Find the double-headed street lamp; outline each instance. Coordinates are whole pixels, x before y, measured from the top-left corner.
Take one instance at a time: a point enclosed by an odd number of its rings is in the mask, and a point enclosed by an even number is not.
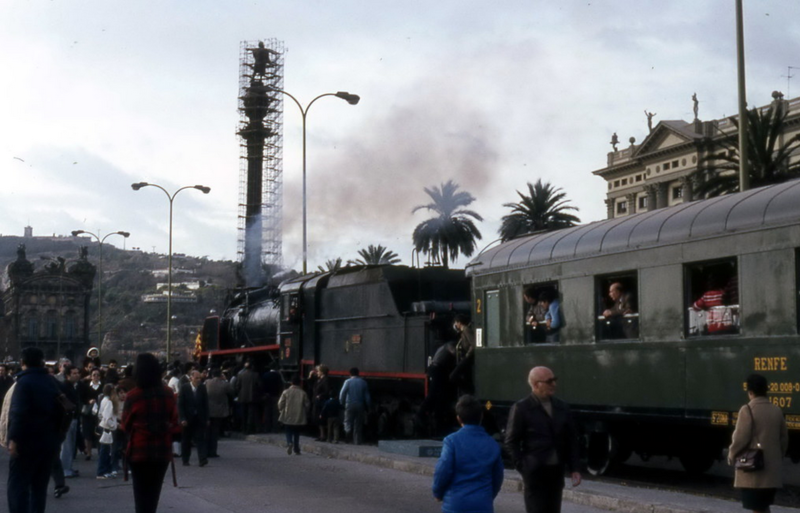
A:
[[[358,95],[346,92],[326,93],[320,95],[311,100],[305,108],[301,104],[294,96],[287,92],[276,88],[272,88],[273,91],[279,92],[291,98],[296,104],[300,110],[302,117],[302,132],[303,154],[302,166],[303,172],[302,176],[303,190],[303,275],[307,274],[307,252],[308,248],[307,241],[307,197],[306,174],[306,118],[308,111],[313,103],[320,98],[327,96],[334,96],[342,99],[346,101],[351,105],[357,105],[360,99]]]
[[[178,193],[186,189],[197,189],[207,195],[210,191],[210,187],[201,185],[185,186],[180,188],[171,194],[163,187],[159,185],[145,182],[131,184],[132,190],[137,191],[144,187],[150,186],[155,187],[163,191],[167,196],[169,200],[169,242],[168,265],[168,284],[167,317],[166,361],[169,362],[171,349],[171,333],[172,317],[171,313],[172,291],[172,254],[173,222],[173,202]]]
[[[103,267],[103,244],[106,239],[113,235],[120,235],[127,239],[130,235],[130,233],[125,231],[118,231],[110,233],[101,238],[99,230],[97,234],[83,230],[76,230],[71,232],[74,237],[84,234],[91,236],[99,243],[98,288],[98,343],[97,347],[101,349],[103,341],[103,323],[102,308],[103,302],[102,289]]]

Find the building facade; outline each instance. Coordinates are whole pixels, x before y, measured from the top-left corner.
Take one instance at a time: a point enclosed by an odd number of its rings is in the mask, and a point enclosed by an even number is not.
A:
[[[22,348],[35,345],[44,351],[46,359],[54,360],[64,355],[74,361],[85,353],[89,347],[89,305],[96,271],[95,266],[88,261],[87,248],[81,246],[78,259],[69,261],[61,257],[54,258],[37,270],[26,257],[25,247],[22,243],[17,250],[17,259],[8,265],[4,277],[2,300],[4,313],[0,335],[0,357],[6,360],[18,360]]]
[[[629,139],[629,147],[618,150],[616,133],[611,140],[615,151],[607,153],[607,166],[592,173],[607,181],[607,218],[613,218],[670,206],[695,199],[694,190],[703,171],[714,166],[714,161],[708,158],[730,148],[730,140],[737,138],[738,130],[733,121],[738,116],[709,121],[702,121],[696,117],[691,123],[681,120],[660,121],[640,144],[636,144],[634,138]],[[800,132],[800,97],[785,101],[781,94],[776,91],[773,103],[759,108],[766,109],[772,106],[788,109],[784,132],[778,146]]]

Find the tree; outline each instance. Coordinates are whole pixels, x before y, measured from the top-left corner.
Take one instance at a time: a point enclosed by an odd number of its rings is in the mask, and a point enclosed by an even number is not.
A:
[[[778,98],[765,111],[757,108],[747,111],[748,136],[747,140],[750,186],[757,187],[779,183],[800,176],[800,162],[790,162],[792,154],[800,148],[800,133],[781,143],[780,139],[786,128],[786,120],[788,113],[786,102]],[[714,197],[739,191],[739,162],[738,135],[734,133],[722,140],[722,151],[704,158],[700,162],[711,163],[708,168],[698,170],[695,174],[698,183],[694,191],[696,197]],[[731,118],[738,132],[739,119]]]
[[[424,208],[435,213],[436,217],[432,218],[417,225],[413,233],[413,241],[416,250],[432,256],[436,259],[440,259],[444,268],[448,268],[449,260],[455,261],[460,253],[467,257],[471,256],[476,248],[476,239],[483,238],[472,220],[483,221],[482,217],[473,211],[462,208],[472,203],[475,199],[470,193],[463,191],[458,191],[459,186],[451,180],[438,187],[433,187],[424,189],[433,202],[426,205],[421,205],[414,208],[412,213]]]
[[[401,261],[398,255],[394,252],[389,250],[381,245],[376,246],[370,245],[367,248],[359,250],[358,253],[361,257],[360,259],[352,260],[347,263],[349,264],[360,265],[387,265],[396,264]]]
[[[581,222],[579,218],[567,211],[579,211],[577,207],[569,205],[570,201],[566,199],[566,194],[562,189],[553,187],[549,182],[543,184],[540,178],[535,184],[528,183],[528,196],[516,190],[520,198],[520,203],[507,203],[503,205],[512,209],[512,213],[503,217],[499,233],[503,242],[522,235],[543,230],[549,231],[573,226]]]
[[[342,262],[342,258],[340,257],[333,260],[327,260],[324,267],[319,265],[318,268],[319,272],[330,272],[337,271],[343,267]]]

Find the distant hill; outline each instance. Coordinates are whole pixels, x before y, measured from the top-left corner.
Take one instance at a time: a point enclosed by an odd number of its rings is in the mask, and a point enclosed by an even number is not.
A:
[[[120,361],[130,361],[141,351],[164,351],[166,339],[166,302],[143,302],[142,296],[159,294],[158,283],[166,284],[167,256],[135,250],[121,250],[107,243],[103,247],[103,331],[105,335],[101,353],[103,362],[113,357]],[[228,302],[229,292],[236,284],[236,262],[173,255],[173,350],[181,352],[180,360],[187,360],[194,346],[197,331],[211,310],[222,312]],[[99,245],[85,237],[31,237],[0,236],[0,268],[4,273],[8,264],[17,258],[16,252],[19,244],[25,244],[27,258],[38,269],[44,266],[50,258],[60,256],[70,260],[78,258],[79,246],[89,246],[89,259],[94,265],[99,265]],[[91,330],[90,339],[95,346],[98,339],[98,273],[90,307]],[[178,293],[196,297],[196,302],[176,302],[174,296]],[[191,287],[175,285],[183,282],[191,282]]]

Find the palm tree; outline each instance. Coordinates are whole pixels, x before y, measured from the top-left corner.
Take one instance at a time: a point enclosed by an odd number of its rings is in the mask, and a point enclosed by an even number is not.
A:
[[[780,139],[786,128],[785,121],[789,111],[784,102],[778,98],[765,111],[755,108],[747,112],[748,136],[748,153],[750,185],[756,187],[779,183],[800,176],[800,162],[790,162],[792,154],[800,148],[800,134],[796,134],[781,144]],[[721,141],[722,151],[704,158],[700,162],[711,162],[710,167],[697,171],[698,183],[694,192],[699,197],[713,197],[739,191],[739,151],[735,132]],[[731,118],[738,130],[739,119]]]
[[[570,201],[566,199],[566,193],[562,189],[553,187],[549,182],[543,184],[541,178],[534,184],[528,183],[528,196],[516,190],[520,198],[520,203],[507,203],[503,205],[512,209],[512,213],[503,217],[499,234],[504,241],[526,234],[543,230],[548,231],[572,226],[581,222],[579,218],[566,211],[579,211],[577,207],[569,205]]]
[[[340,257],[333,260],[326,260],[325,267],[321,266],[318,266],[318,270],[323,273],[327,272],[331,272],[340,270],[343,266],[342,265],[342,258]]]
[[[438,187],[432,187],[423,189],[433,201],[426,205],[421,205],[414,208],[412,213],[424,208],[434,212],[436,216],[417,225],[412,236],[415,249],[431,256],[436,260],[441,260],[443,267],[447,268],[450,260],[455,261],[460,253],[467,257],[471,256],[476,248],[476,239],[482,239],[481,235],[471,218],[482,221],[482,217],[476,212],[462,208],[472,203],[475,199],[470,193],[463,191],[458,191],[459,186],[451,180]]]
[[[401,260],[395,252],[389,250],[381,245],[375,246],[369,244],[368,248],[359,250],[358,253],[361,257],[360,259],[352,260],[348,262],[349,264],[360,265],[389,265],[399,263]]]

